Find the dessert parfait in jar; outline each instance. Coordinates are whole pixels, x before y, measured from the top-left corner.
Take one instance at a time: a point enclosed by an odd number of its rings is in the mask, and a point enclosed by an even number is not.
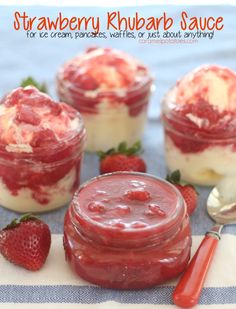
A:
[[[97,151],[101,150],[105,151],[113,147],[117,147],[120,142],[126,141],[129,146],[133,144],[142,137],[147,116],[147,110],[152,80],[149,70],[140,62],[124,52],[109,48],[89,48],[85,53],[81,54],[65,63],[60,69],[57,76],[57,87],[59,98],[79,110],[83,117],[88,136],[88,140],[86,149],[89,151]]]
[[[168,92],[164,99],[162,108],[165,138],[165,142],[166,160],[168,168],[172,171],[179,169],[183,177],[186,181],[201,185],[215,185],[223,176],[236,176],[236,73],[228,68],[215,65],[206,65],[196,69],[188,74],[178,81],[176,85]]]
[[[3,98],[0,105],[0,205],[18,212],[41,212],[51,210],[62,206],[69,202],[78,186],[80,181],[80,168],[84,148],[85,136],[85,131],[81,117],[75,109],[63,103],[58,103],[54,101],[47,95],[32,87],[19,88],[15,89]]]
[[[191,232],[185,203],[181,194],[172,184],[153,176],[147,174],[134,172],[117,172],[96,177],[81,186],[74,196],[66,214],[64,224],[64,246],[67,260],[75,272],[82,278],[88,281],[108,288],[127,289],[138,289],[150,287],[159,284],[177,276],[184,270],[189,261],[191,242]]]

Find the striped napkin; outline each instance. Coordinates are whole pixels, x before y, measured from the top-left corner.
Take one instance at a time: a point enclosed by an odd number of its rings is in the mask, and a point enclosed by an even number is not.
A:
[[[52,245],[49,256],[43,268],[37,272],[31,272],[23,269],[8,262],[2,257],[0,257],[0,309],[7,309],[48,308],[55,309],[65,308],[98,309],[108,309],[125,308],[130,309],[134,308],[147,309],[157,308],[162,309],[169,309],[176,308],[172,303],[171,295],[177,280],[170,281],[165,284],[150,289],[134,291],[122,291],[106,289],[93,285],[81,279],[74,274],[65,260],[61,234],[54,234],[52,237]],[[228,234],[224,234],[219,244],[210,270],[205,285],[199,304],[195,309],[231,309],[236,308],[236,261],[235,257],[236,247],[236,235]],[[192,255],[195,252],[202,239],[202,236],[193,236]]]

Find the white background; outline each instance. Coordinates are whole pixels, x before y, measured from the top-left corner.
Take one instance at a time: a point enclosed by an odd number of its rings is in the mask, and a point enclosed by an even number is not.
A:
[[[178,0],[127,0],[129,1],[119,0],[115,1],[109,0],[20,0],[22,1],[16,0],[0,0],[0,5],[50,5],[61,6],[59,5],[68,6],[114,6],[112,7],[119,6],[128,6],[151,5],[155,4],[170,5],[205,5],[210,4],[214,5],[223,4],[225,5],[230,4],[236,4],[236,0],[182,0],[184,1]]]

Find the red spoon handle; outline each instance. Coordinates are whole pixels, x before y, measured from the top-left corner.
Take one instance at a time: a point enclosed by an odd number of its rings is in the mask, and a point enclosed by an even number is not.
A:
[[[173,294],[173,300],[176,305],[185,308],[190,308],[197,304],[199,299],[206,275],[210,266],[217,245],[219,240],[217,237],[210,234],[207,234],[201,243],[198,249],[181,278],[176,287]]]

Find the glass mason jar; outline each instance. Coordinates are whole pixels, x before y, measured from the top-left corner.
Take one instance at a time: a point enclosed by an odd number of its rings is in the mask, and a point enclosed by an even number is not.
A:
[[[57,77],[57,89],[60,100],[70,104],[82,114],[87,132],[88,140],[86,150],[91,151],[107,150],[113,147],[117,147],[120,142],[125,141],[130,145],[141,139],[144,129],[147,117],[147,109],[151,91],[152,78],[147,68],[130,56],[122,52],[107,48],[99,48],[95,49],[90,49],[85,53],[67,62],[59,71]]]
[[[177,276],[184,270],[189,260],[191,243],[191,234],[188,215],[186,213],[186,208],[183,198],[173,185],[154,176],[146,174],[131,172],[118,172],[110,174],[106,174],[92,179],[80,187],[76,193],[65,216],[64,227],[64,246],[67,260],[77,274],[82,278],[88,281],[108,288],[127,289],[137,289],[150,287],[161,283]],[[116,187],[118,182],[120,186]]]
[[[83,154],[86,134],[82,119],[79,113],[71,107],[61,103],[56,103],[33,87],[18,88],[4,98],[1,105],[0,122],[1,131],[0,136],[0,204],[6,208],[19,212],[45,212],[63,206],[68,203],[71,199],[80,182],[80,170]],[[71,130],[67,127],[71,125]],[[51,130],[49,128],[51,122]]]
[[[171,172],[172,171],[179,169],[184,180],[191,183],[210,186],[215,185],[223,178],[227,176],[236,176],[236,131],[235,118],[236,114],[230,114],[226,113],[221,115],[212,107],[208,107],[207,112],[209,116],[213,118],[213,124],[209,127],[205,126],[204,122],[208,125],[208,119],[202,119],[192,116],[192,111],[182,110],[173,99],[174,88],[164,97],[162,108],[162,116],[164,128],[165,144],[165,155],[167,166]],[[205,109],[205,103],[199,102],[197,109],[200,112]]]
[[[165,149],[167,166],[172,171],[179,169],[185,181],[201,185],[215,185],[225,176],[236,176],[236,124],[235,120],[236,114],[236,73],[227,68],[214,65],[204,65],[187,74],[181,79],[176,84],[166,95],[163,101],[162,108],[162,117],[164,126],[165,138]]]

